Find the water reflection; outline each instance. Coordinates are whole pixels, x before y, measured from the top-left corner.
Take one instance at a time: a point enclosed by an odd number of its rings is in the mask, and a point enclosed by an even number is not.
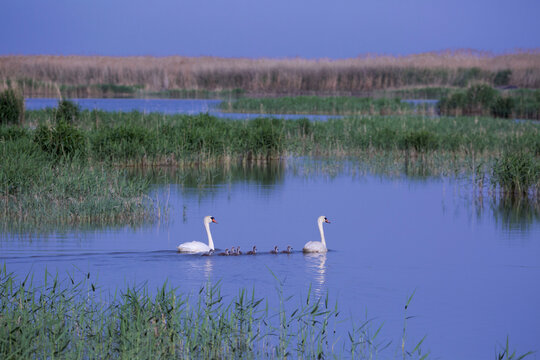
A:
[[[528,198],[502,197],[500,198],[491,199],[490,204],[490,208],[492,211],[495,222],[501,224],[503,228],[509,231],[525,232],[529,231],[530,227],[534,224],[540,222],[540,203]]]
[[[213,259],[209,257],[202,257],[199,255],[193,254],[195,255],[184,255],[189,258],[187,268],[189,269],[185,274],[191,274],[195,280],[200,280],[209,281],[212,279],[213,267],[214,269]]]
[[[95,111],[118,112],[139,112],[145,114],[152,113],[171,114],[183,114],[194,115],[204,113],[220,118],[243,120],[254,119],[263,116],[275,118],[292,119],[308,119],[314,121],[326,121],[333,118],[339,118],[342,116],[336,115],[291,114],[235,113],[223,112],[219,107],[219,103],[223,100],[213,99],[156,99],[146,98],[142,99],[132,98],[72,98],[70,100],[76,103],[82,110]],[[58,105],[58,99],[54,98],[27,98],[25,101],[25,110],[39,110],[49,108],[56,108]]]
[[[254,183],[262,185],[275,185],[283,182],[285,174],[286,160],[269,160],[267,161],[243,161],[210,165],[198,165],[186,167],[131,168],[126,170],[131,176],[142,176],[151,183],[156,185],[169,184],[180,184],[186,188],[196,190],[208,190],[208,188],[216,185],[243,182]]]
[[[327,257],[327,253],[304,253],[304,257],[306,261],[306,268],[308,272],[313,278],[313,288],[315,295],[319,296],[323,296],[325,291],[327,267],[326,264]]]

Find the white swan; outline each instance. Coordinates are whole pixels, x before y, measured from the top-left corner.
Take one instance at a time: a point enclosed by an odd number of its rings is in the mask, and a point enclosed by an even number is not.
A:
[[[213,216],[206,216],[203,221],[205,226],[208,238],[208,245],[201,242],[196,241],[188,242],[180,244],[177,248],[179,252],[189,253],[193,253],[208,252],[211,250],[215,250],[209,225],[211,222],[218,223]]]
[[[317,221],[320,233],[321,239],[321,241],[310,241],[308,242],[304,245],[303,252],[308,253],[321,253],[326,252],[328,251],[326,245],[324,233],[323,228],[323,224],[324,222],[329,223],[331,222],[324,216],[320,216]]]

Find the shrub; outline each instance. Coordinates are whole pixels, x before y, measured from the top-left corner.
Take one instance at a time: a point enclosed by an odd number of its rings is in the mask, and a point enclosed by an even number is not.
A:
[[[55,115],[55,119],[58,121],[62,120],[68,123],[73,123],[80,115],[80,108],[77,104],[72,101],[68,100],[61,100],[58,104],[58,108]]]
[[[34,137],[34,141],[40,146],[42,150],[52,155],[57,158],[63,158],[61,157],[71,158],[76,155],[80,155],[83,159],[86,154],[86,144],[84,136],[79,130],[62,119],[60,119],[54,127],[49,126],[41,123],[36,130]]]
[[[513,98],[509,97],[498,97],[494,103],[491,108],[493,117],[507,118],[511,117],[515,106],[515,102]]]
[[[20,124],[24,119],[24,99],[22,95],[15,92],[12,88],[0,93],[0,124]]]
[[[471,81],[479,80],[483,77],[484,73],[480,68],[476,67],[470,68],[459,68],[456,75],[456,78],[453,83],[454,86],[463,87],[468,86]]]
[[[441,98],[437,105],[439,114],[458,116],[462,114],[464,109],[466,105],[466,96],[464,92],[457,92],[449,96],[445,96]]]
[[[490,109],[496,100],[498,96],[498,92],[494,89],[488,85],[483,84],[471,86],[467,91],[466,94],[466,99],[469,112],[474,113],[482,114],[485,109]]]
[[[441,99],[438,105],[439,112],[442,114],[459,115],[487,115],[493,112],[493,108],[500,97],[497,91],[488,85],[482,84],[472,86],[465,92],[460,91],[455,93],[450,96],[446,96]]]
[[[512,72],[510,69],[504,69],[506,70],[501,70],[496,73],[493,82],[495,86],[504,86],[509,85]]]

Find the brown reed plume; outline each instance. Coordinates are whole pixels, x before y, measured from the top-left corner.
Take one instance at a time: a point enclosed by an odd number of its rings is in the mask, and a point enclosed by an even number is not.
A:
[[[527,88],[540,88],[540,49],[497,55],[470,50],[434,52],[403,56],[390,56],[368,55],[341,60],[292,58],[280,59],[262,58],[256,59],[242,58],[194,57],[171,56],[160,57],[51,56],[47,55],[33,56],[0,56],[0,88],[17,87],[27,96],[37,96],[41,95],[56,96],[68,90],[76,90],[76,95],[83,96],[99,95],[106,89],[102,85],[133,87],[130,91],[152,92],[179,89],[194,89],[216,91],[231,89],[244,89],[249,95],[320,94],[360,95],[379,90],[426,86],[466,86],[472,83],[492,83],[498,71],[511,70],[509,85]]]

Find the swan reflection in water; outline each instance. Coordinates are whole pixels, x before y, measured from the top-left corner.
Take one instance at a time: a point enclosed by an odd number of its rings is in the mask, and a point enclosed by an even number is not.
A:
[[[326,265],[327,253],[304,253],[304,257],[306,261],[307,269],[308,273],[313,276],[312,281],[315,295],[320,296],[324,296],[324,289],[326,281],[326,277],[327,267]]]
[[[206,281],[210,280],[213,270],[213,266],[214,266],[212,258],[214,255],[206,257],[201,257],[198,255],[190,255],[194,258],[187,261],[187,267],[188,273],[192,275],[193,278],[197,278],[202,275],[202,279]]]

